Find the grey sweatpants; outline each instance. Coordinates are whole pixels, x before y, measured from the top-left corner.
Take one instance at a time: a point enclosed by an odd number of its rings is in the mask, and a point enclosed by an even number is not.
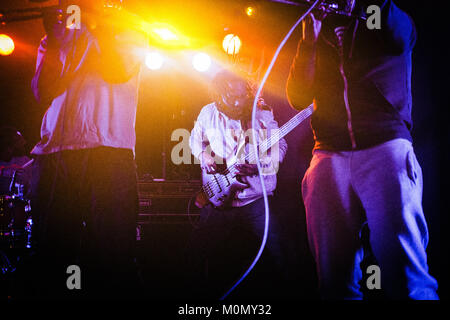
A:
[[[356,151],[335,152],[319,150],[315,150],[311,163],[302,183],[302,194],[306,209],[307,225],[309,244],[316,262],[321,294],[324,299],[362,299],[359,281],[363,278],[360,266],[363,254],[360,232],[363,225],[366,221],[370,230],[370,244],[380,269],[381,277],[381,285],[390,299],[439,299],[436,293],[437,281],[429,275],[425,250],[428,242],[428,232],[422,206],[422,172],[411,143],[403,139],[395,139],[368,149]]]

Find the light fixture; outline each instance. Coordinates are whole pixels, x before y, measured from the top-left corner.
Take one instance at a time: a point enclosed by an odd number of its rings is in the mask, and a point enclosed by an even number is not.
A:
[[[12,38],[5,34],[0,34],[0,55],[4,55],[5,56],[9,55],[14,51],[15,47],[14,42]]]
[[[206,71],[210,68],[211,64],[211,60],[210,56],[205,53],[198,53],[194,55],[192,62],[193,67],[198,71],[200,72],[204,72]]]
[[[241,45],[241,41],[239,37],[237,35],[233,34],[227,34],[224,38],[222,43],[223,47],[223,48],[227,54],[231,55],[235,55],[240,51]]]
[[[157,70],[161,68],[163,66],[164,62],[164,58],[159,52],[151,51],[153,52],[149,52],[146,54],[145,63],[148,68],[152,70]]]

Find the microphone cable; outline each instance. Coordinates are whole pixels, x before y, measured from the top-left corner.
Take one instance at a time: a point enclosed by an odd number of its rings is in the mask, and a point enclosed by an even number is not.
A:
[[[263,193],[265,212],[265,223],[263,239],[259,250],[255,258],[249,267],[241,277],[220,299],[221,301],[228,297],[228,296],[247,276],[254,267],[260,258],[265,247],[267,241],[269,225],[269,215],[270,215],[267,191],[262,174],[262,170],[260,162],[259,153],[255,132],[257,104],[263,88],[282,49],[297,27],[311,12],[322,0],[316,0],[310,7],[297,21],[291,28],[278,47],[262,80],[257,91],[253,102],[252,117],[252,138],[254,142],[253,145],[259,177]]]

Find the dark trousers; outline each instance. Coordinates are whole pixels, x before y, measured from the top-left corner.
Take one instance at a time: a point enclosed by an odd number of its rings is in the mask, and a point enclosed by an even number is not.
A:
[[[138,204],[136,170],[132,150],[103,147],[83,150],[65,151],[38,157],[36,163],[37,180],[35,180],[32,206],[34,223],[33,236],[37,254],[38,275],[39,281],[37,291],[40,297],[79,297],[98,298],[131,297],[137,285],[137,275],[134,264],[134,251],[136,236],[136,221]],[[66,271],[69,265],[78,265],[81,271],[81,290],[68,290],[66,282],[69,275]]]
[[[264,199],[259,199],[245,206],[229,208],[224,210],[216,209],[211,206],[206,207],[202,209],[199,224],[192,232],[187,251],[188,280],[187,285],[190,298],[217,300],[241,277],[253,261],[260,247],[264,232],[265,220]],[[279,227],[274,213],[271,209],[269,220],[269,230],[267,242],[261,258],[243,282],[230,294],[229,298],[279,297],[281,293],[275,289],[281,287],[284,276],[284,261],[278,238]]]

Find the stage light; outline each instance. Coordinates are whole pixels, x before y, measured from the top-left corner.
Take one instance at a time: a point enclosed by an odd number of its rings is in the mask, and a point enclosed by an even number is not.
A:
[[[162,55],[160,53],[156,52],[148,52],[146,56],[145,63],[148,68],[152,70],[157,70],[161,68],[164,63],[164,59]]]
[[[9,55],[14,51],[15,47],[14,42],[10,36],[4,34],[0,34],[0,55],[4,55],[5,56]]]
[[[256,8],[251,6],[247,6],[249,7],[246,7],[245,11],[246,15],[250,17],[255,15],[256,13]]]
[[[208,70],[210,68],[211,64],[211,58],[205,53],[198,53],[194,55],[192,62],[193,66],[196,70],[200,72],[204,72]]]
[[[145,34],[152,38],[152,43],[164,47],[177,48],[188,47],[190,42],[188,37],[184,35],[175,28],[167,23],[139,21],[138,24],[138,29],[142,30]]]
[[[229,34],[225,36],[222,44],[224,49],[226,53],[232,55],[236,55],[240,50],[241,45],[241,41],[239,37],[233,34]]]
[[[109,9],[113,9],[122,10],[123,6],[122,0],[106,0],[103,5],[105,9],[106,8]]]
[[[166,41],[174,41],[179,39],[177,35],[174,32],[167,28],[154,28],[153,31],[155,33],[163,40]]]

